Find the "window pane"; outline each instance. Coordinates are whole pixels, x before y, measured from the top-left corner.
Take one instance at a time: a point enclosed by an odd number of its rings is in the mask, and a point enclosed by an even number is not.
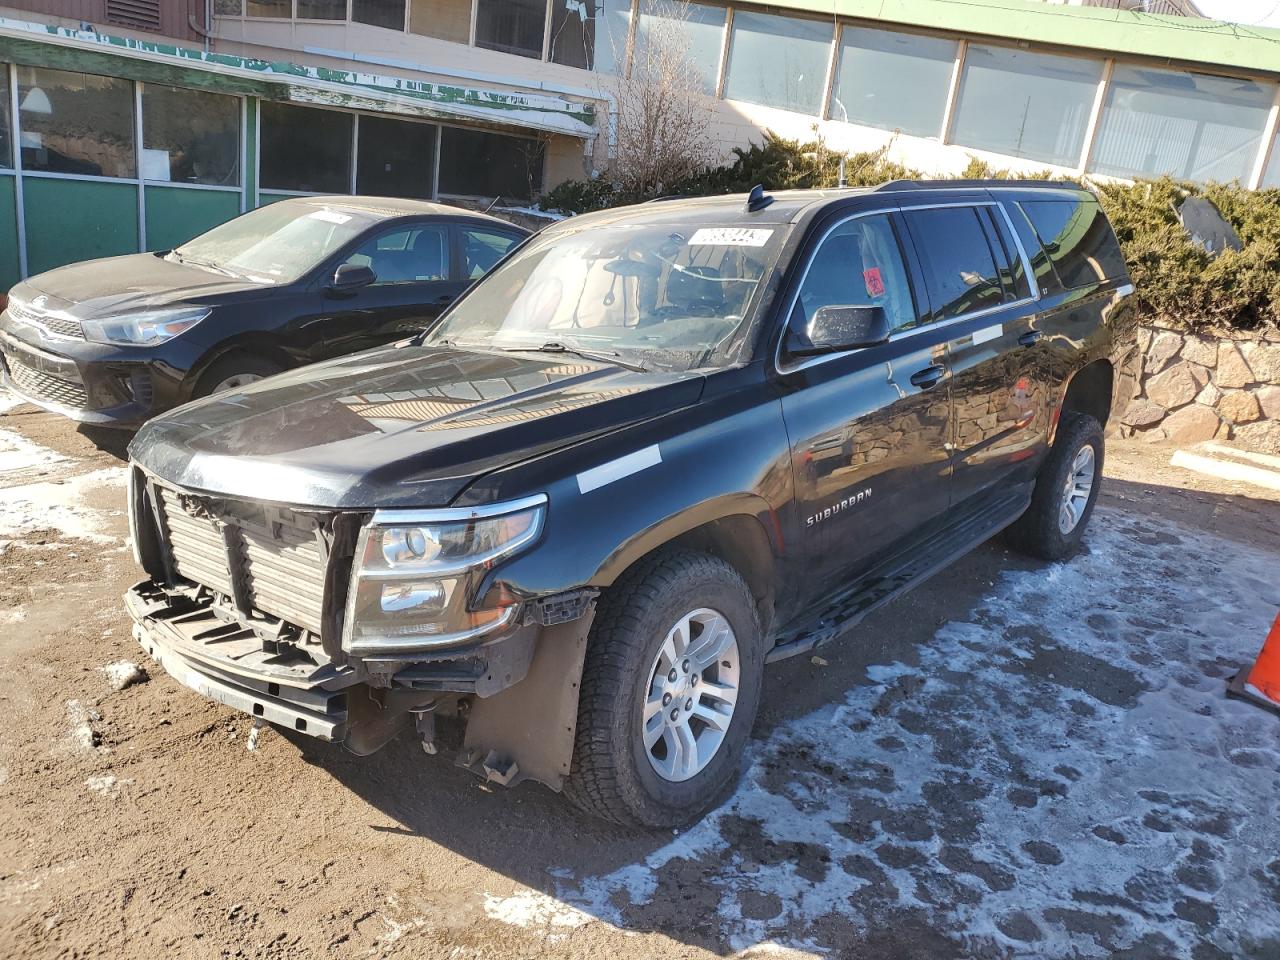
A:
[[[1068,288],[1087,286],[1108,278],[1123,278],[1127,273],[1122,253],[1097,202],[1045,201],[1022,201],[1020,205],[1033,225],[1037,236],[1050,257],[1064,286]]]
[[[353,21],[375,26],[402,31],[405,27],[406,0],[352,0],[351,16]]]
[[[235,186],[239,185],[239,159],[240,101],[234,97],[201,91],[148,84],[142,90],[143,130],[143,150],[141,160],[141,178],[151,180]]]
[[[464,276],[470,279],[478,278],[488,272],[508,251],[517,242],[517,238],[507,234],[479,229],[465,228],[461,230],[462,238]]]
[[[334,111],[306,108],[264,100],[261,106],[260,180],[263,189],[272,189],[344,194],[350,192],[350,171],[352,140],[352,115]]]
[[[920,211],[906,211],[906,216],[916,249],[921,258],[932,308],[932,320],[936,322],[998,305],[1004,299],[998,269],[987,238],[974,208],[959,207]]]
[[[1273,145],[1262,182],[1262,187],[1280,188],[1280,137]]]
[[[431,198],[437,128],[430,124],[365,115],[360,117],[357,144],[357,192],[361,194],[426,199]]]
[[[1276,88],[1247,80],[1117,65],[1113,72],[1099,128],[1091,169],[1100,173],[1125,177],[1167,175],[1198,181],[1248,181]]]
[[[134,149],[133,84],[127,80],[41,68],[19,67],[17,71],[22,161],[25,170],[132,178],[135,174]]]
[[[806,329],[818,309],[829,306],[882,306],[894,331],[916,324],[917,317],[897,239],[887,216],[877,215],[848,221],[824,240],[811,262],[790,320],[790,341],[793,346],[809,346]]]
[[[476,46],[541,59],[542,54],[547,5],[545,0],[478,0],[476,19]]]
[[[530,200],[541,191],[544,147],[541,141],[445,126],[442,131],[439,189],[441,194]]]
[[[251,17],[290,18],[292,14],[292,0],[246,0],[246,7],[245,14]]]
[[[724,97],[814,115],[820,114],[833,27],[829,22],[800,20],[774,15],[737,11],[733,20],[733,34]]]
[[[967,51],[951,139],[958,144],[1003,154],[1073,167],[1079,164],[1084,137],[1104,65],[1100,62],[997,47],[970,44]]]
[[[299,19],[346,20],[347,14],[347,0],[297,0],[297,15]]]
[[[653,70],[653,65],[646,66],[647,58],[664,56],[668,50],[682,58],[700,80],[703,92],[714,95],[718,78],[726,17],[725,8],[694,4],[674,4],[666,0],[642,0],[641,14],[637,26],[634,61],[642,69]]]
[[[13,161],[11,139],[11,126],[9,114],[11,97],[9,87],[8,64],[0,62],[0,167],[9,168],[13,166]]]
[[[616,72],[616,65],[624,60],[630,23],[631,0],[553,0],[552,9],[551,59],[557,63],[611,73]]]
[[[472,0],[411,0],[410,11],[410,31],[414,33],[460,43],[470,43]]]
[[[214,6],[213,8],[215,15],[224,16],[240,16],[242,12],[242,5],[241,0],[214,0]]]
[[[1019,253],[1017,245],[1001,212],[996,207],[986,207],[981,209],[992,232],[993,248],[1001,267],[1001,280],[1005,290],[1005,300],[1012,301],[1025,299],[1031,297],[1031,287],[1027,278],[1025,266]]]
[[[1009,203],[1005,205],[1018,237],[1031,262],[1038,287],[1042,293],[1053,293],[1062,290],[1062,285],[1057,276],[1048,253],[1044,249],[1037,234],[1031,225],[1022,207],[1016,203]]]
[[[941,137],[941,129],[958,43],[951,40],[860,28],[846,27],[842,32],[831,118],[922,137]]]
[[[433,281],[448,279],[448,228],[444,226],[428,226],[385,233],[367,242],[345,262],[353,264],[369,266],[374,271],[378,284]]]

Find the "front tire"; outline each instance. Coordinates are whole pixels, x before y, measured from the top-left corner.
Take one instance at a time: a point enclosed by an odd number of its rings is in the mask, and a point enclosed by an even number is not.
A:
[[[575,752],[564,794],[577,806],[592,815],[629,826],[668,827],[690,822],[705,813],[737,779],[742,751],[758,709],[763,669],[761,629],[751,591],[736,570],[722,559],[689,551],[669,551],[640,562],[600,598],[590,636],[581,689]]]
[[[280,372],[282,368],[273,362],[264,358],[241,353],[233,353],[214,362],[199,380],[193,394],[193,398],[200,398],[240,388]]]
[[[1074,414],[1060,422],[1057,439],[1038,475],[1030,507],[1007,531],[1007,540],[1018,550],[1043,560],[1060,561],[1072,555],[1078,548],[1094,508],[1101,486],[1104,451],[1103,430],[1097,420],[1085,414]]]

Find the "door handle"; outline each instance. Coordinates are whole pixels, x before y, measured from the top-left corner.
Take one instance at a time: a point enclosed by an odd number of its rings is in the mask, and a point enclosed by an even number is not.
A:
[[[936,385],[945,373],[944,367],[937,365],[931,365],[913,374],[910,378],[911,384],[922,389],[928,389]]]
[[[1036,344],[1042,339],[1043,335],[1042,331],[1038,330],[1031,330],[1018,337],[1018,344],[1025,346],[1030,346]]]

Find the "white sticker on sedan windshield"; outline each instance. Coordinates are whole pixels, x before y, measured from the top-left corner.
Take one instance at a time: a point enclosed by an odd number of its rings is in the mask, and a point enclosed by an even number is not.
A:
[[[770,229],[736,228],[721,227],[723,228],[703,228],[696,231],[688,241],[690,246],[703,245],[763,247],[775,231]]]
[[[309,216],[310,218],[336,224],[344,224],[351,220],[351,216],[338,213],[325,209],[312,212]]]

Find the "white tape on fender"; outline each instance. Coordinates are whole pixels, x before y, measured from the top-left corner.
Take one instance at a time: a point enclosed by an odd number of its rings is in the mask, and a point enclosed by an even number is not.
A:
[[[577,479],[580,493],[584,494],[663,462],[658,445],[653,445],[578,474]]]

